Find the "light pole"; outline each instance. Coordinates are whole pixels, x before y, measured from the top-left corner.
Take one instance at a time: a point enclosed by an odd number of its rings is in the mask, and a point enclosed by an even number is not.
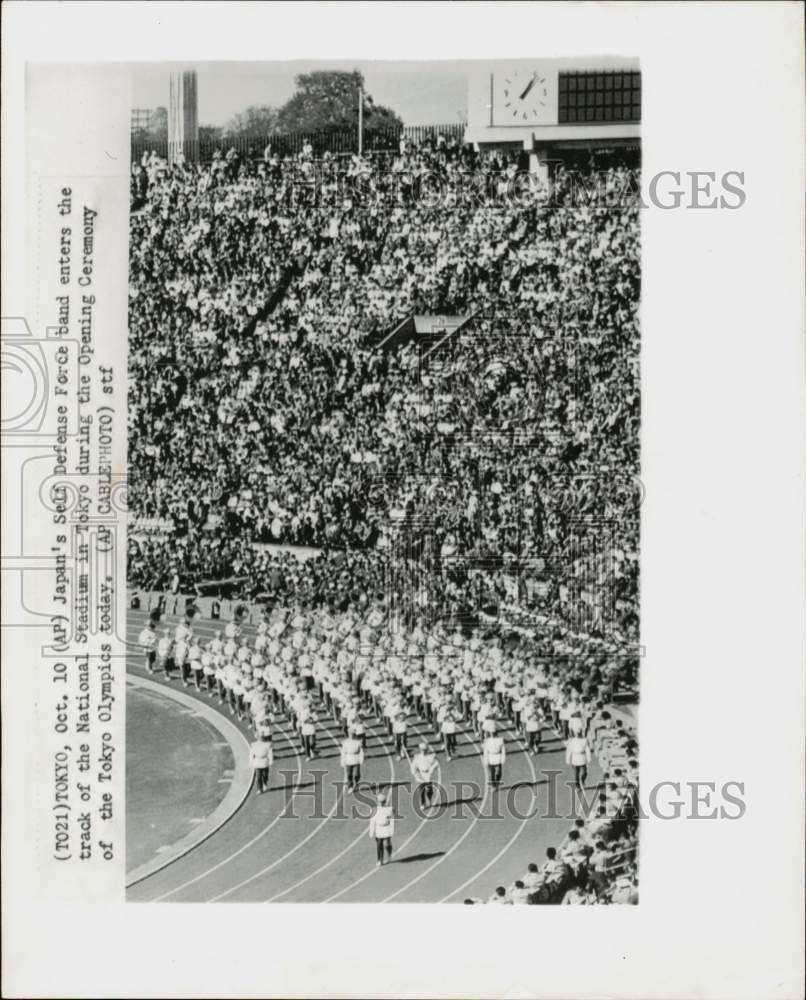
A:
[[[359,87],[358,104],[358,155],[362,157],[363,147],[363,88]]]
[[[198,107],[197,74],[195,70],[179,70],[171,73],[170,80],[168,119],[168,158],[170,165],[185,159],[194,162],[198,159]]]

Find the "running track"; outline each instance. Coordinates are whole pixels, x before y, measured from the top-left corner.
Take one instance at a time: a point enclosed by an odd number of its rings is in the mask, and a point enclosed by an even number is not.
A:
[[[354,797],[343,792],[339,753],[340,733],[330,717],[318,712],[318,758],[309,763],[305,760],[286,720],[275,723],[275,762],[271,772],[271,792],[259,797],[252,793],[234,815],[205,841],[184,856],[126,890],[129,901],[212,902],[460,902],[469,895],[486,899],[498,884],[508,885],[524,873],[530,861],[543,862],[547,846],[558,846],[573,824],[569,769],[564,763],[564,748],[554,733],[544,729],[542,753],[532,758],[511,728],[506,731],[507,757],[497,808],[492,794],[486,792],[476,735],[463,726],[458,736],[458,756],[450,763],[439,753],[443,802],[424,818],[404,786],[397,789],[398,814],[392,864],[376,868],[374,844],[368,837],[367,805],[358,804],[362,814],[351,816]],[[395,760],[390,736],[372,719],[362,777],[372,785],[407,784],[411,778],[407,762]],[[129,610],[127,672],[147,676],[136,640],[147,618],[145,612]],[[182,686],[178,678],[168,685],[157,673],[150,678],[219,708],[218,699]],[[435,734],[413,715],[409,721],[409,748],[415,748],[420,733]],[[196,619],[194,630],[204,641],[226,623]],[[554,818],[546,817],[551,796],[555,801]],[[594,763],[590,780],[594,786],[600,775]],[[179,619],[164,615],[164,625],[173,626]],[[287,786],[294,781],[298,793],[292,797]],[[249,740],[251,731],[233,719]],[[479,789],[476,799],[470,782]],[[507,809],[508,797],[516,809]]]

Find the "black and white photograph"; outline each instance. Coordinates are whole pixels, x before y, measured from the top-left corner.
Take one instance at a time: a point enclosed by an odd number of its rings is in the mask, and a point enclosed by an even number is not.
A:
[[[402,902],[513,905],[636,905],[639,897],[639,661],[641,71],[637,59],[582,55],[578,58],[452,63],[280,63],[139,68],[134,75],[132,120],[129,286],[127,781],[127,899],[156,902]]]
[[[2,6],[2,408],[2,980],[8,998],[405,998],[409,1000],[803,1000],[806,683],[806,239],[804,7],[791,0],[704,2],[259,0],[8,0]]]

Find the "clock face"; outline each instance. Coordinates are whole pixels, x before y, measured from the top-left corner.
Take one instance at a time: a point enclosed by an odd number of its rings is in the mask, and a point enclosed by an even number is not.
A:
[[[529,67],[520,67],[504,70],[494,76],[494,117],[496,125],[526,126],[548,124],[556,121],[556,98],[554,81],[548,71],[536,65]]]

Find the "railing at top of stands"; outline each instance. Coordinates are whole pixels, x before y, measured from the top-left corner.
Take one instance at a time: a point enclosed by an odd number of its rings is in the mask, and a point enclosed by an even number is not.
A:
[[[241,157],[260,161],[268,144],[281,157],[299,154],[309,142],[316,157],[326,152],[336,155],[350,155],[358,152],[358,138],[356,129],[279,133],[256,137],[224,137],[213,139],[189,140],[182,144],[185,159],[191,161],[210,162],[217,151],[223,157],[233,148]],[[363,138],[363,153],[398,152],[401,140],[418,143],[441,136],[463,142],[465,127],[462,123],[449,123],[444,125],[422,126],[405,126],[395,129],[365,131]],[[169,153],[169,141],[165,139],[138,139],[131,141],[131,162],[140,162],[144,154],[153,152],[167,160]]]

